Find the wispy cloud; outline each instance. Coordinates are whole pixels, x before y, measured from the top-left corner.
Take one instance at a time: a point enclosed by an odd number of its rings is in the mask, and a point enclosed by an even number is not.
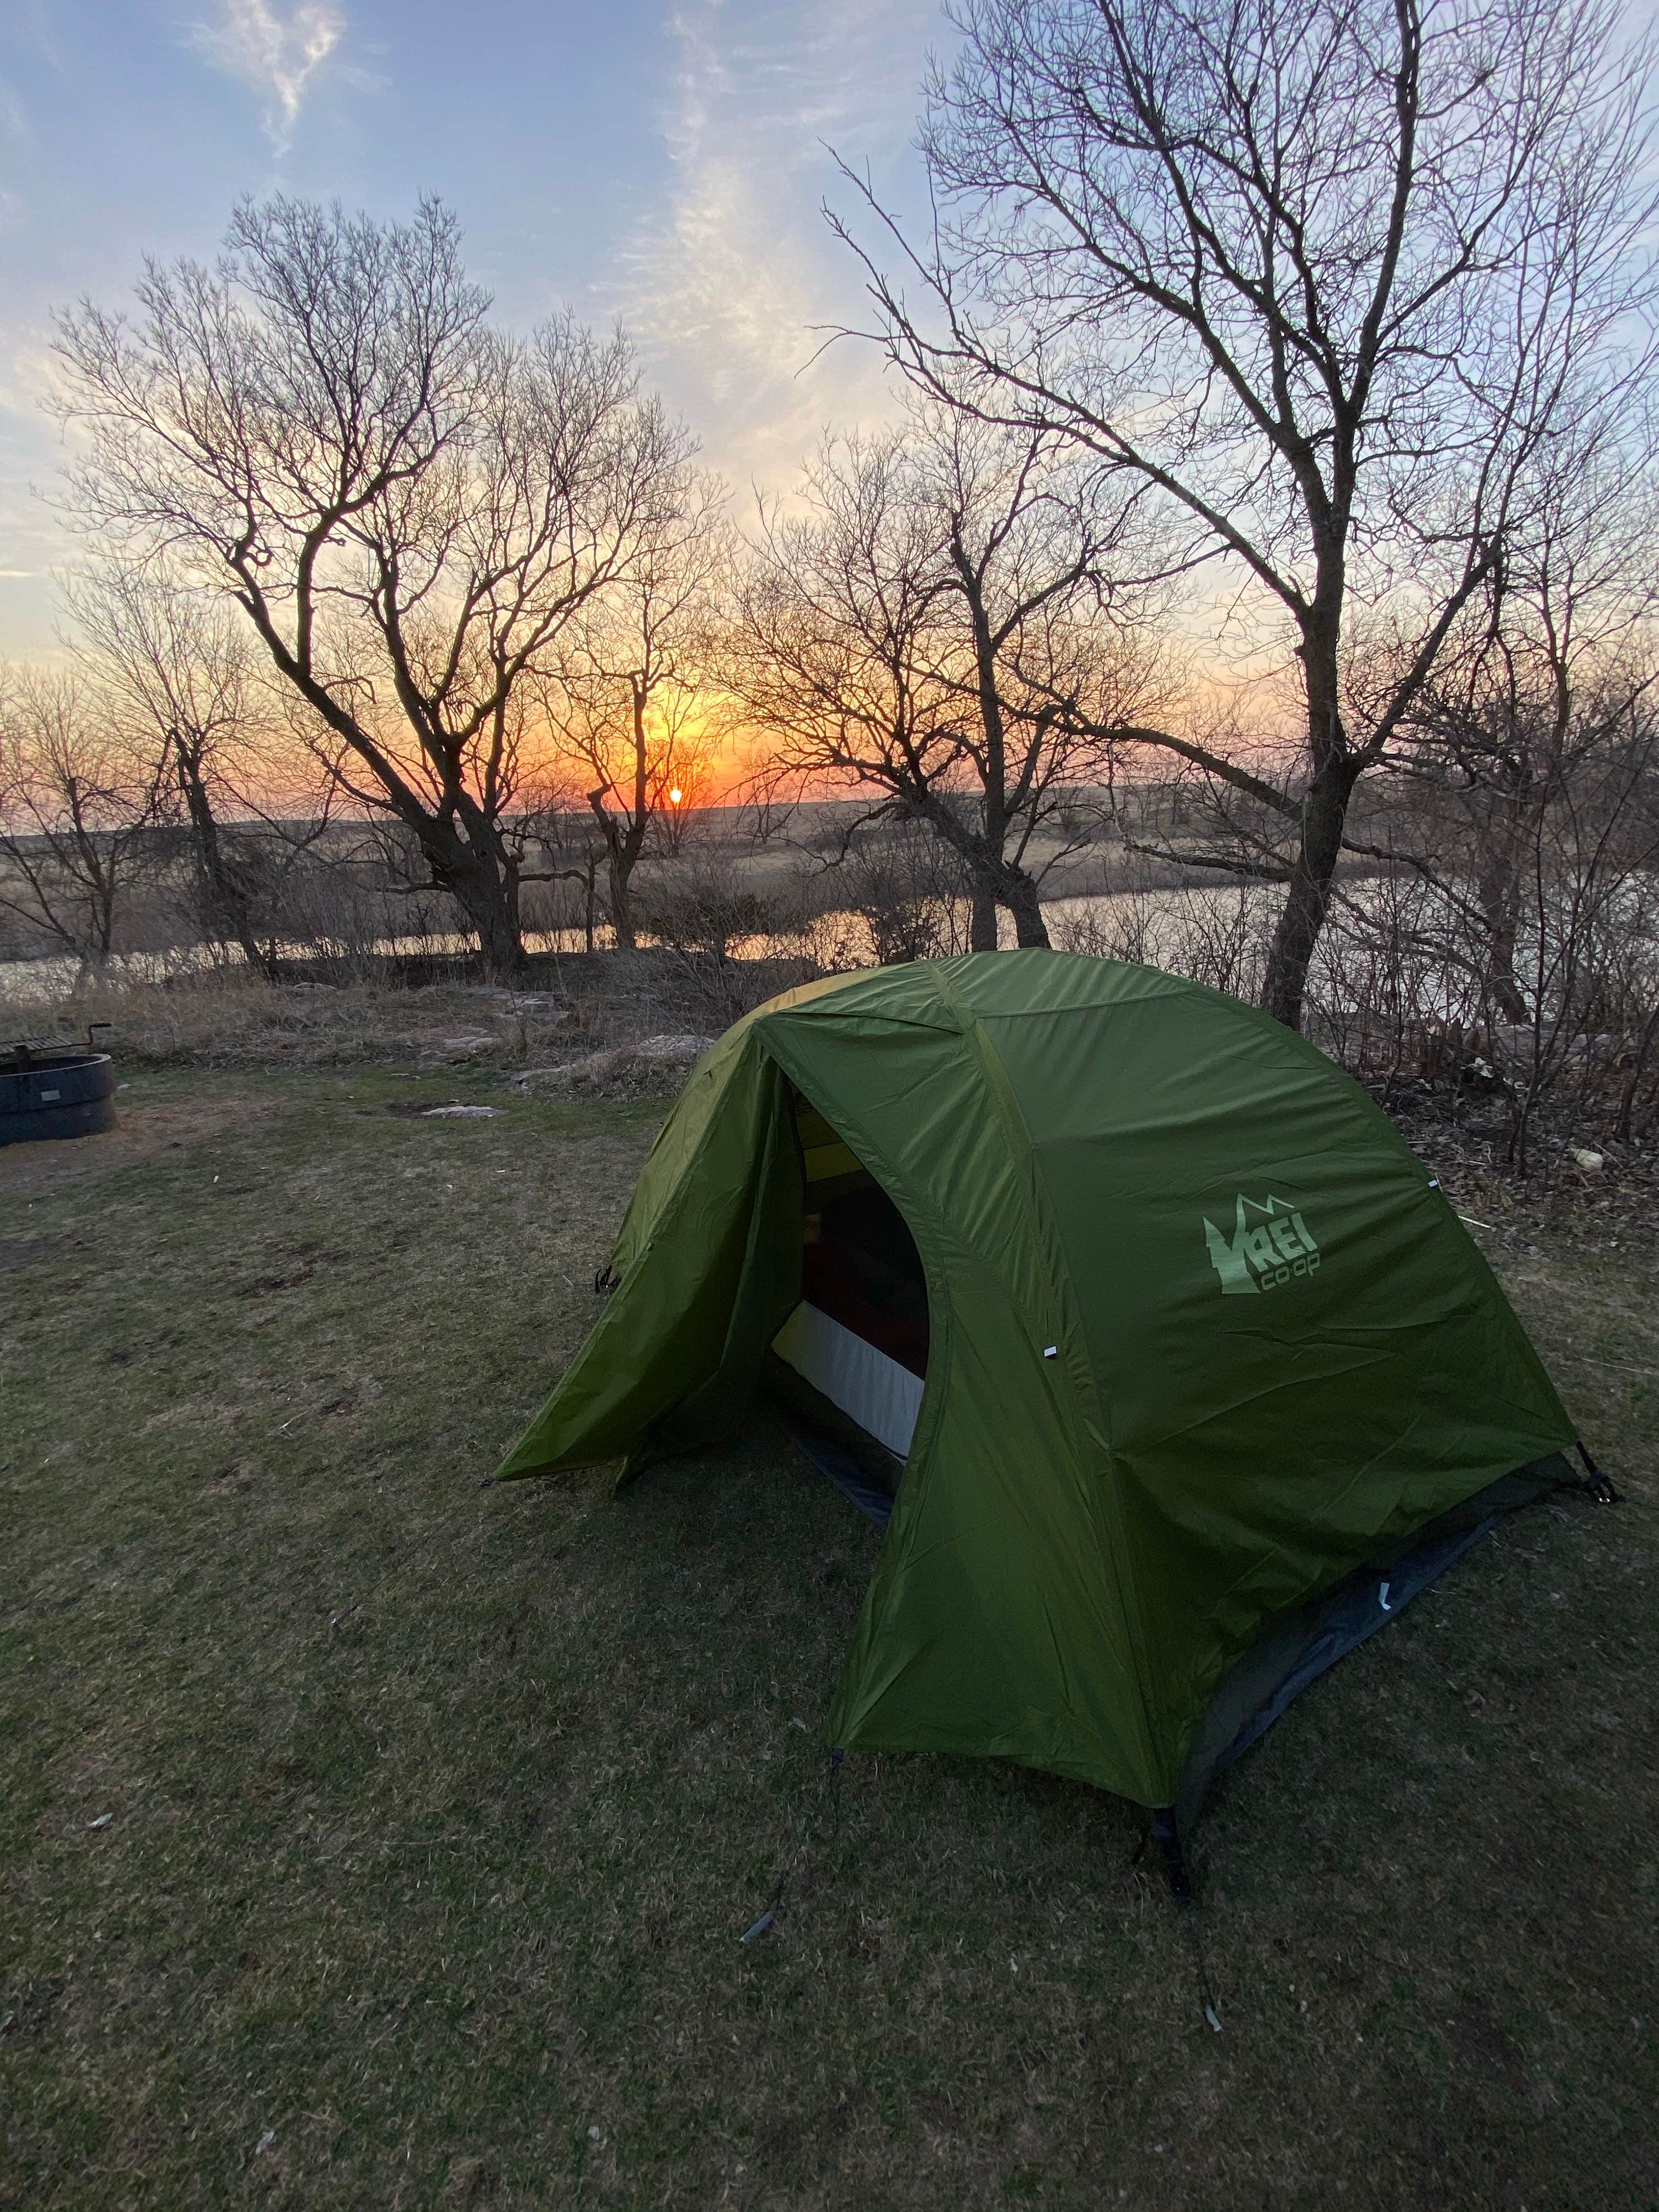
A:
[[[623,312],[656,375],[704,434],[712,459],[738,474],[777,481],[793,471],[827,420],[868,420],[888,408],[873,351],[839,345],[822,354],[823,325],[856,313],[859,293],[850,259],[828,239],[818,204],[836,180],[823,143],[888,161],[910,137],[925,42],[936,21],[936,0],[842,0],[828,10],[813,0],[685,0],[669,24],[678,51],[672,104],[660,123],[673,171],[668,205],[641,232],[627,257]]]
[[[272,0],[219,0],[216,20],[191,26],[190,44],[213,64],[258,93],[264,100],[263,127],[278,154],[289,149],[307,86],[339,43],[347,26],[344,14],[329,0],[302,0],[284,10]]]
[[[0,136],[21,146],[31,137],[27,113],[21,97],[11,85],[0,80]]]
[[[60,76],[67,75],[67,61],[56,28],[52,21],[48,0],[15,0],[9,13],[8,30],[11,42],[16,48],[31,50]]]

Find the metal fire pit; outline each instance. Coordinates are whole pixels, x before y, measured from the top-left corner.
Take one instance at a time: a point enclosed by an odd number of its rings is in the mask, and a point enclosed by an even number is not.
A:
[[[110,1054],[91,1049],[67,1048],[59,1042],[24,1039],[0,1047],[0,1145],[79,1137],[106,1131],[115,1125],[115,1072]]]

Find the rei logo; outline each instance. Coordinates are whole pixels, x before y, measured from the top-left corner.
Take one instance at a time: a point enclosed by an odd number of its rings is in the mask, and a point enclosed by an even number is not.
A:
[[[1300,1213],[1270,1194],[1263,1202],[1251,1200],[1240,1194],[1237,1200],[1233,1233],[1230,1241],[1206,1217],[1203,1224],[1209,1259],[1219,1279],[1223,1295],[1255,1295],[1311,1274],[1321,1264],[1320,1250]]]

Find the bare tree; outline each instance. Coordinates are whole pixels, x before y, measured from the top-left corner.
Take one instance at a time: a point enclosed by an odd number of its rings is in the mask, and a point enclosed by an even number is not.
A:
[[[147,860],[147,842],[156,819],[163,765],[156,750],[137,747],[94,691],[73,674],[25,670],[5,672],[0,680],[0,905],[33,935],[88,967],[101,968],[112,955],[122,900]]]
[[[726,488],[713,476],[685,468],[680,472],[659,535],[573,635],[561,683],[548,692],[557,751],[576,776],[605,844],[611,922],[618,948],[633,949],[636,940],[632,878],[653,836],[671,852],[683,842],[685,823],[702,793],[709,749],[702,732],[708,705],[698,695],[719,583],[731,559],[730,535],[721,519]]]
[[[1535,1015],[1517,969],[1518,943],[1551,812],[1582,805],[1592,786],[1628,807],[1642,792],[1642,778],[1607,773],[1615,759],[1628,762],[1654,678],[1649,624],[1659,588],[1651,567],[1656,507],[1649,457],[1626,441],[1590,448],[1557,440],[1541,453],[1527,501],[1531,524],[1513,539],[1489,612],[1460,624],[1407,714],[1385,764],[1404,799],[1386,817],[1392,835],[1386,847],[1350,836],[1346,849],[1412,869],[1475,952],[1481,998],[1504,1024],[1530,1024]]]
[[[59,412],[83,439],[70,483],[80,519],[131,560],[164,552],[188,580],[227,589],[327,748],[352,799],[395,818],[417,846],[431,883],[460,902],[492,971],[510,972],[522,957],[518,900],[524,854],[513,830],[526,729],[520,695],[553,665],[568,625],[656,541],[681,473],[686,438],[656,404],[641,398],[626,342],[597,340],[566,317],[520,342],[486,329],[487,296],[465,276],[455,219],[431,201],[407,224],[386,224],[281,197],[237,209],[218,264],[146,264],[133,322],[87,303],[58,320],[58,349],[67,375]]]
[[[1116,748],[1133,743],[1166,700],[1158,638],[1163,562],[1135,508],[1065,461],[1049,434],[1029,430],[1010,435],[962,411],[928,408],[921,416],[920,457],[943,533],[945,585],[940,660],[973,701],[961,779],[973,800],[969,831],[953,843],[979,897],[973,919],[973,949],[996,949],[995,904],[1011,912],[1018,945],[1048,945],[1038,896],[1043,874],[1092,834],[1092,817],[1078,805],[1079,786],[1099,775]],[[1048,850],[1034,866],[1033,846],[1041,836]]]
[[[315,747],[295,742],[274,709],[256,637],[223,593],[174,582],[155,563],[143,569],[103,562],[71,574],[64,587],[87,681],[105,696],[114,715],[135,732],[143,731],[161,764],[161,779],[183,811],[200,922],[210,943],[234,945],[249,966],[270,975],[276,965],[270,914],[283,880],[301,854],[327,839],[337,782],[332,763],[318,763]]]
[[[1295,1026],[1358,779],[1381,760],[1465,611],[1499,582],[1522,477],[1543,441],[1591,410],[1614,416],[1650,368],[1651,273],[1638,249],[1652,206],[1640,98],[1646,52],[1623,48],[1614,0],[957,0],[958,58],[931,81],[923,137],[937,213],[931,238],[912,247],[858,185],[902,252],[905,276],[890,276],[833,216],[868,269],[881,343],[924,389],[986,418],[1063,435],[1154,493],[1186,530],[1191,556],[1223,562],[1293,644],[1305,709],[1300,771],[1285,783],[1170,733],[1158,739],[1281,818],[1285,898],[1264,984],[1264,1004]],[[1411,644],[1388,691],[1359,700],[1344,687],[1344,638],[1363,611],[1385,609]]]
[[[885,437],[830,443],[808,473],[805,513],[790,519],[764,509],[752,568],[738,592],[726,677],[751,727],[770,732],[776,773],[848,781],[877,794],[877,813],[924,822],[957,856],[975,903],[973,944],[994,949],[996,906],[1011,911],[1020,945],[1048,944],[1039,898],[1042,874],[1088,831],[1075,813],[1077,786],[1102,771],[1111,745],[1135,736],[1158,690],[1144,546],[1133,507],[1102,504],[1047,431],[1012,436],[939,409]]]

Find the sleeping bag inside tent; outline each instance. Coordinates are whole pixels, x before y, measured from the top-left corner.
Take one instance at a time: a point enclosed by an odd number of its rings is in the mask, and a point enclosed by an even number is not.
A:
[[[646,1163],[611,1261],[617,1285],[574,1363],[500,1470],[520,1477],[623,1458],[623,1480],[653,1458],[734,1437],[770,1389],[814,1453],[887,1528],[827,1723],[834,1747],[1003,1756],[1190,1815],[1212,1776],[1268,1726],[1302,1686],[1396,1611],[1504,1511],[1567,1482],[1574,1429],[1497,1281],[1428,1170],[1358,1085],[1305,1041],[1254,1009],[1159,970],[1034,950],[916,963],[831,978],[781,995],[735,1024],[700,1061]]]

